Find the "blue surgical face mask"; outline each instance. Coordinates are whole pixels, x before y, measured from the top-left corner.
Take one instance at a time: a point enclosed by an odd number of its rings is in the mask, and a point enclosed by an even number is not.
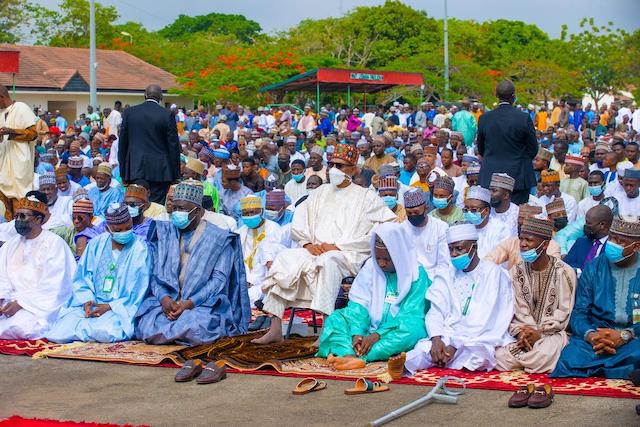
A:
[[[187,212],[179,211],[173,211],[171,215],[171,219],[173,224],[179,229],[183,229],[187,228],[190,224],[192,220],[189,219],[189,215],[191,211]]]
[[[292,179],[296,181],[294,182],[300,183],[304,181],[305,175],[303,174],[292,174]]]
[[[382,198],[385,203],[389,209],[394,209],[397,205],[397,198],[394,196],[383,196]]]
[[[439,209],[443,209],[449,206],[449,198],[439,198],[433,197],[432,202],[435,208]]]
[[[460,271],[467,269],[471,263],[472,259],[470,255],[471,251],[472,251],[473,247],[469,250],[469,252],[450,259],[453,265],[457,270],[462,270]]]
[[[589,186],[589,191],[592,196],[597,197],[601,195],[603,191],[603,187],[599,185],[595,185],[597,186]]]
[[[132,241],[134,239],[135,235],[132,229],[131,229],[119,232],[111,232],[112,238],[114,241],[120,244],[125,245]]]
[[[241,216],[242,222],[249,228],[253,229],[257,228],[262,220],[262,218],[261,214],[256,214],[258,215],[248,216]]]
[[[482,223],[483,219],[482,214],[479,212],[475,212],[467,211],[463,213],[464,219],[465,221],[470,223],[474,225],[478,225]]]
[[[527,263],[532,263],[536,261],[539,257],[542,254],[537,252],[540,247],[543,244],[541,243],[538,247],[530,249],[526,251],[522,251],[520,252],[522,260]]]
[[[271,210],[265,209],[264,214],[265,219],[270,220],[276,222],[280,219],[282,215],[279,211],[275,210]]]
[[[623,253],[628,246],[624,247],[616,243],[610,242],[612,241],[607,241],[605,245],[605,254],[609,261],[613,263],[617,263],[624,260],[634,254],[632,253],[628,256],[624,256]]]
[[[131,217],[134,218],[140,215],[140,208],[137,206],[128,206],[128,210]]]

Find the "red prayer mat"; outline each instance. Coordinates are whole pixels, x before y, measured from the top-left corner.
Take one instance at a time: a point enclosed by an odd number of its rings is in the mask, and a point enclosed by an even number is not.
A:
[[[304,323],[311,327],[313,326],[313,315],[311,309],[297,309],[295,315],[300,318],[301,318]],[[267,314],[256,308],[252,308],[252,322],[259,316],[263,316]],[[319,329],[323,326],[323,315],[317,312],[316,317],[316,324]],[[285,323],[289,321],[291,312],[291,309],[286,309],[283,315],[283,320]]]
[[[135,427],[129,424],[124,425],[105,423],[82,422],[53,420],[47,419],[39,419],[35,418],[29,419],[18,416],[13,416],[7,419],[0,420],[0,427],[8,426],[15,427],[38,427],[61,426],[95,427]],[[137,427],[143,427],[142,425]]]

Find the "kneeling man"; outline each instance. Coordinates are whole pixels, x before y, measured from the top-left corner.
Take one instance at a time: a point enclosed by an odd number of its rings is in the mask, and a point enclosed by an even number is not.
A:
[[[142,304],[137,315],[138,323],[136,335],[149,343],[158,344],[173,342],[190,345],[212,342],[222,337],[247,333],[251,313],[240,241],[237,234],[222,229],[203,220],[204,210],[202,206],[203,188],[199,181],[187,180],[175,186],[171,221],[156,221],[149,234],[149,244],[153,262],[150,284],[151,294]]]
[[[419,370],[435,366],[453,369],[490,370],[496,366],[495,349],[512,341],[507,329],[513,317],[513,302],[511,282],[506,272],[499,266],[489,261],[481,260],[478,255],[478,232],[473,224],[459,223],[451,226],[447,232],[447,240],[454,271],[450,273],[450,279],[437,274],[426,295],[427,300],[431,304],[426,316],[426,328],[429,338],[422,339],[407,356],[405,368],[412,374]]]

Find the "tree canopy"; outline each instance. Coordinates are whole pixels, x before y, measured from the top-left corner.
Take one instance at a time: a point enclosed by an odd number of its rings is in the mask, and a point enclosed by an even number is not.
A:
[[[175,74],[181,86],[178,91],[209,102],[225,99],[255,105],[265,100],[256,89],[316,67],[364,68],[419,72],[424,73],[426,97],[444,101],[443,22],[400,2],[387,0],[383,5],[368,7],[357,7],[341,17],[302,21],[291,29],[275,34],[264,34],[259,24],[241,15],[214,13],[198,16],[181,15],[171,24],[157,31],[150,31],[140,24],[133,22],[120,23],[117,9],[96,3],[97,41],[98,48],[123,50]],[[472,20],[449,19],[450,102],[466,96],[493,104],[495,84],[502,78],[511,78],[517,85],[519,102],[541,102],[564,96],[579,96],[586,92],[598,100],[606,93],[614,93],[623,89],[639,91],[640,73],[637,59],[640,48],[640,31],[628,34],[615,28],[612,23],[598,27],[592,19],[583,19],[579,33],[568,36],[564,26],[561,38],[551,38],[535,25],[502,19],[480,23]],[[88,0],[63,0],[59,13],[25,0],[4,0],[0,5],[0,25],[10,30],[0,33],[0,42],[28,42],[54,46],[87,47],[89,42]],[[18,21],[9,18],[17,14],[27,17]]]

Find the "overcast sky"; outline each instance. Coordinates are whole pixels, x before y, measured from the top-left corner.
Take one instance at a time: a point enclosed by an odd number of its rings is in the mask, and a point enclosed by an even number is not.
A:
[[[121,17],[121,22],[130,21],[140,22],[149,29],[157,30],[173,22],[179,14],[202,15],[213,12],[235,14],[241,14],[259,23],[266,32],[284,30],[295,25],[301,20],[311,18],[337,17],[358,6],[369,6],[383,4],[385,0],[322,0],[318,2],[299,0],[190,0],[184,1],[162,0],[99,0],[101,4],[115,6]],[[562,24],[568,24],[570,33],[578,30],[580,20],[584,17],[594,17],[599,25],[611,20],[617,26],[630,32],[640,28],[640,0],[448,0],[448,16],[463,19],[473,19],[479,21],[503,19],[519,20],[537,25],[553,37],[559,37]],[[401,1],[417,9],[426,10],[429,16],[440,18],[444,16],[444,0],[405,0]],[[40,0],[36,2],[51,8],[56,8],[60,0]]]

